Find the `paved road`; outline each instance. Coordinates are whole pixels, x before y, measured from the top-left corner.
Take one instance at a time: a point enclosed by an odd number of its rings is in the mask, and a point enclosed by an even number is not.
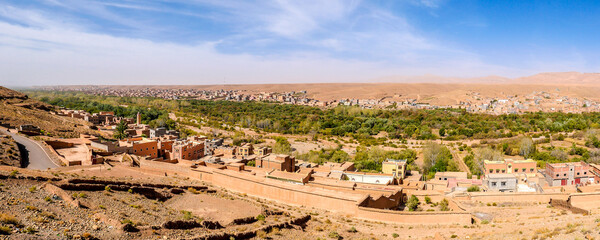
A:
[[[20,146],[21,154],[24,158],[26,163],[28,163],[25,168],[32,169],[41,170],[45,170],[49,168],[55,168],[59,167],[52,161],[46,153],[41,147],[38,143],[28,138],[24,137],[20,135],[5,131],[0,130],[3,133],[11,135]]]

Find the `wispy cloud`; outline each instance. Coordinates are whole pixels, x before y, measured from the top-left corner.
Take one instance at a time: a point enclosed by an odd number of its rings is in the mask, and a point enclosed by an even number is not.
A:
[[[210,84],[237,83],[330,82],[364,81],[384,76],[434,74],[458,76],[473,76],[514,71],[504,67],[487,63],[476,54],[457,47],[450,43],[427,36],[411,23],[407,17],[370,2],[354,0],[311,0],[299,1],[275,0],[235,1],[231,0],[111,1],[46,0],[43,6],[33,7],[7,4],[0,7],[0,81],[5,84]],[[441,2],[432,0],[418,2],[428,8],[441,8]],[[163,40],[165,35],[189,36],[185,42]],[[172,15],[192,18],[178,19],[169,25],[165,23]]]

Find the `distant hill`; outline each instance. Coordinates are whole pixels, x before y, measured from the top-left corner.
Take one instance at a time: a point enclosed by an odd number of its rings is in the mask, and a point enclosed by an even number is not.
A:
[[[545,85],[553,84],[560,85],[600,85],[600,73],[591,73],[569,72],[550,72],[548,73],[540,73],[535,75],[513,79],[510,83],[538,84]]]
[[[450,83],[473,84],[520,84],[543,85],[600,85],[600,73],[561,72],[551,72],[547,73],[541,73],[529,76],[514,78],[510,78],[499,76],[491,76],[471,78],[448,77],[433,75],[411,76],[391,76],[373,79],[368,82],[389,83],[430,83],[445,84]]]

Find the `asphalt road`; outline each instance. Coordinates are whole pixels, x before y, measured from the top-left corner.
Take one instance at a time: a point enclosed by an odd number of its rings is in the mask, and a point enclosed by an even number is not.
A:
[[[18,143],[21,154],[28,169],[45,170],[49,168],[55,168],[59,167],[53,162],[42,148],[34,141],[23,136],[6,131],[0,130],[4,133],[12,136],[14,140]]]

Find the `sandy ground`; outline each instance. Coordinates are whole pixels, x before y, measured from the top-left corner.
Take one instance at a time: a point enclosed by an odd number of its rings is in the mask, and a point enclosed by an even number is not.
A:
[[[220,198],[206,194],[195,194],[187,193],[180,197],[169,200],[165,204],[174,209],[181,210],[191,211],[194,215],[207,220],[219,221],[222,225],[226,225],[230,223],[236,218],[255,217],[261,213],[261,209],[255,205],[249,202],[237,199],[233,200]]]

